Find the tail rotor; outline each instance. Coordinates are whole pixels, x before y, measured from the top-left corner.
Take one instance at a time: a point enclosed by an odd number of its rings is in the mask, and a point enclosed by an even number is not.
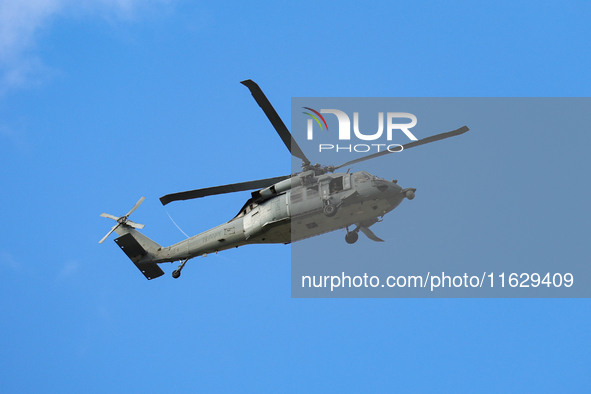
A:
[[[120,226],[123,224],[131,227],[139,229],[143,229],[146,225],[141,224],[128,220],[128,218],[142,203],[145,199],[145,197],[141,197],[137,203],[133,207],[126,215],[119,217],[105,213],[103,213],[99,216],[112,219],[118,223],[98,242],[103,243],[109,236],[113,232]]]

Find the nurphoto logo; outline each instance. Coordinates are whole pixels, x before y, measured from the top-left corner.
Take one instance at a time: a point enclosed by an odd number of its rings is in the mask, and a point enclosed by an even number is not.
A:
[[[417,124],[417,120],[416,116],[410,113],[402,112],[388,112],[386,116],[386,127],[384,127],[384,112],[378,112],[378,131],[372,134],[365,134],[360,131],[359,126],[359,112],[353,112],[353,132],[356,138],[363,141],[376,141],[382,137],[386,128],[386,141],[392,141],[394,130],[400,130],[412,141],[417,141],[417,138],[408,130]],[[322,114],[333,114],[337,117],[338,123],[338,137],[339,141],[351,141],[351,122],[349,116],[343,111],[336,109],[320,109],[320,112],[308,107],[302,107],[311,112],[302,112],[310,117],[307,121],[307,140],[314,140],[314,123],[316,123],[321,130],[329,131],[327,121]],[[374,144],[319,144],[319,152],[325,150],[343,151],[365,153],[375,149],[378,153],[385,149],[391,152],[399,152],[403,150],[402,145],[398,144],[372,143]],[[409,119],[411,123],[395,123],[401,119]]]

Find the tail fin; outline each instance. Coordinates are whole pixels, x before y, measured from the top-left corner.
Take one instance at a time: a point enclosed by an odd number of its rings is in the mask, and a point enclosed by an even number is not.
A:
[[[124,229],[128,230],[121,236],[115,239],[115,241],[118,245],[148,280],[150,280],[162,276],[164,273],[157,263],[156,263],[151,260],[151,256],[160,249],[160,245],[156,243],[137,231],[132,229]]]

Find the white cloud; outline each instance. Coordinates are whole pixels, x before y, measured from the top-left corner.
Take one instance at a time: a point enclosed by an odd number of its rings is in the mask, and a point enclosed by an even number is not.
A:
[[[114,14],[116,18],[131,19],[140,9],[151,8],[157,5],[169,4],[172,0],[9,0],[0,0],[0,93],[11,88],[21,86],[30,81],[31,76],[44,72],[44,66],[38,57],[34,54],[36,39],[40,33],[49,29],[54,18],[82,13],[110,17]]]

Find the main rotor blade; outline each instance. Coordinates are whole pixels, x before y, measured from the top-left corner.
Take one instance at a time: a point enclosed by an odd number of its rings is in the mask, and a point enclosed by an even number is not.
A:
[[[437,141],[462,134],[470,130],[467,126],[464,126],[459,129],[444,133],[439,134],[416,141],[415,141],[402,145],[403,150],[433,142]],[[397,152],[401,150],[388,151],[390,150],[386,150],[381,152],[380,152],[357,159],[347,162],[336,167],[333,169],[335,170],[343,167],[379,157],[387,154]]]
[[[259,86],[253,81],[251,79],[240,82],[247,87],[258,104],[263,110],[277,132],[292,155],[301,159],[307,166],[310,162],[294,139],[282,120]]]
[[[126,218],[130,216],[130,214],[134,212],[142,203],[145,199],[145,197],[141,197],[137,203],[134,206],[125,216]]]
[[[164,196],[160,198],[161,203],[165,205],[171,202],[181,200],[185,200],[199,198],[207,196],[214,195],[264,188],[291,177],[291,175],[283,176],[258,180],[246,182],[225,185],[194,190],[170,194]]]

